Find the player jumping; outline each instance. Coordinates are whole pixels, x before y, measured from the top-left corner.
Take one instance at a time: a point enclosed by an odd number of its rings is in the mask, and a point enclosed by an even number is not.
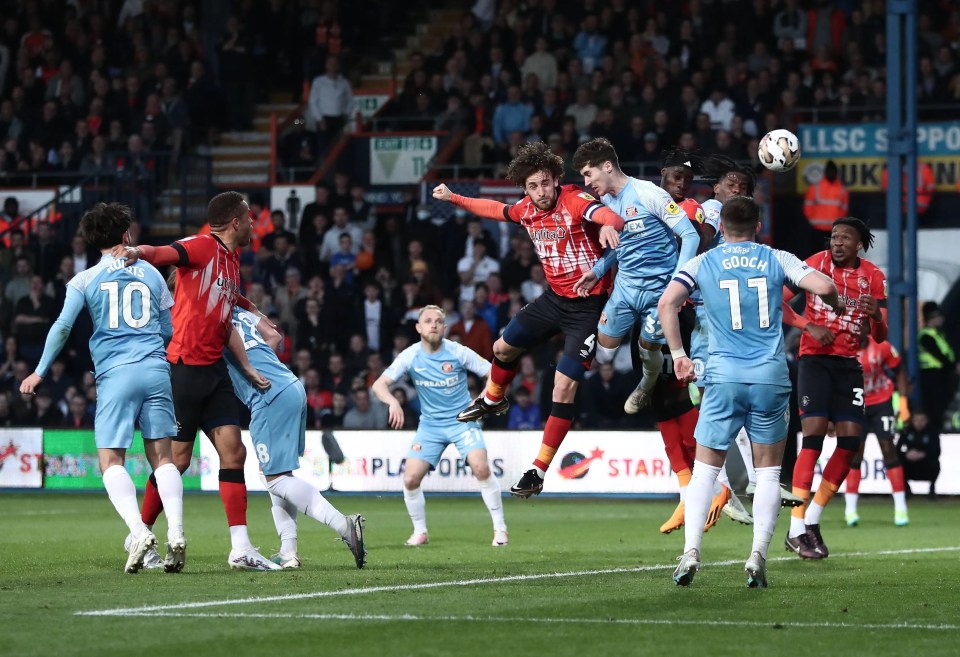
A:
[[[541,492],[545,475],[574,418],[574,403],[577,387],[591,364],[596,348],[596,326],[611,283],[608,275],[585,297],[579,297],[574,287],[580,277],[591,268],[606,247],[616,247],[624,220],[588,193],[573,185],[561,186],[560,181],[564,171],[563,159],[551,152],[545,143],[524,144],[508,167],[508,177],[524,190],[525,198],[511,206],[491,200],[475,199],[454,194],[442,183],[433,190],[433,198],[452,202],[481,217],[519,223],[528,231],[549,284],[547,291],[520,311],[509,323],[494,345],[494,359],[484,393],[457,417],[462,422],[474,421],[490,413],[503,413],[509,408],[504,392],[515,376],[520,356],[533,346],[559,333],[565,335],[564,352],[557,365],[553,391],[551,412],[545,424],[542,445],[533,465],[510,490],[512,494],[525,498]]]

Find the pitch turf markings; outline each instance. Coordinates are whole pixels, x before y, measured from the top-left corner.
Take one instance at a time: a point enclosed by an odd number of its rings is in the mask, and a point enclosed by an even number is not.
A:
[[[548,618],[461,616],[425,616],[408,614],[394,615],[350,614],[267,613],[158,612],[154,613],[130,613],[126,617],[167,617],[184,618],[324,620],[402,622],[465,622],[585,624],[620,625],[661,625],[720,626],[780,629],[786,628],[851,629],[947,631],[960,631],[960,625],[950,624],[893,623],[887,624],[866,623],[773,621],[759,622],[755,620],[732,621],[716,620],[690,620],[614,618]]]
[[[214,600],[208,601],[98,610],[80,610],[73,614],[79,616],[119,616],[154,615],[159,612],[227,606],[357,595],[385,592],[411,591],[493,584],[615,574],[648,572],[675,569],[675,563],[646,566],[518,575],[498,577],[357,588],[307,593]],[[960,546],[843,553],[832,555],[831,559],[841,558],[923,554],[960,551]],[[726,566],[744,563],[740,559],[705,563],[704,566]],[[770,558],[768,562],[795,561],[797,556]],[[844,625],[835,623],[838,628]]]

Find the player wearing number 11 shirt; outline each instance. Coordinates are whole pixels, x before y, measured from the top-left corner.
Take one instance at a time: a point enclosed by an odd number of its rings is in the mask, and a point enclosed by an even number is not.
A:
[[[814,254],[806,260],[806,264],[830,277],[835,283],[846,311],[838,314],[817,299],[807,295],[805,316],[798,316],[786,303],[795,294],[790,290],[784,290],[784,318],[787,324],[803,329],[799,355],[797,392],[803,439],[793,474],[793,494],[805,500],[809,500],[815,466],[820,455],[829,421],[835,424],[838,446],[824,467],[821,483],[809,507],[800,506],[793,508],[790,529],[784,545],[804,559],[821,559],[828,556],[828,550],[822,538],[819,523],[822,511],[847,476],[853,458],[860,448],[865,420],[864,377],[858,357],[862,335],[869,334],[878,342],[884,341],[887,334],[886,309],[886,281],[883,272],[872,263],[857,255],[872,246],[873,236],[864,222],[855,218],[842,218],[833,223],[829,250]]]
[[[98,203],[81,218],[80,233],[88,244],[104,253],[99,263],[73,277],[67,284],[64,308],[49,333],[36,371],[22,382],[20,391],[33,394],[66,341],[79,312],[86,306],[95,324],[89,347],[95,368],[97,400],[94,433],[104,485],[113,505],[130,529],[126,573],[139,572],[147,553],[155,551],[156,539],[150,528],[141,521],[134,483],[124,466],[125,452],[132,444],[136,422],[141,427],[145,454],[155,473],[159,496],[168,510],[167,572],[182,570],[186,543],[183,535],[181,475],[173,464],[170,438],[176,434],[169,365],[164,357],[164,347],[172,333],[170,309],[174,302],[160,273],[147,262],[130,266],[109,254],[113,246],[129,242],[130,209],[123,205]]]
[[[443,184],[435,188],[433,194],[438,200],[449,201],[485,218],[518,223],[526,229],[534,245],[550,287],[546,292],[522,309],[510,322],[494,345],[494,357],[485,392],[456,418],[462,422],[474,421],[490,413],[504,413],[509,406],[503,394],[516,374],[520,356],[532,347],[559,333],[565,336],[563,355],[558,362],[553,391],[551,412],[545,424],[541,448],[532,466],[511,489],[511,494],[526,498],[542,491],[544,477],[574,418],[574,402],[577,386],[592,363],[596,347],[597,324],[611,285],[609,273],[585,296],[580,298],[574,288],[581,276],[590,271],[605,247],[617,245],[624,220],[594,197],[575,186],[561,186],[560,181],[564,171],[563,160],[551,152],[545,143],[524,144],[508,167],[508,178],[524,190],[525,198],[511,206],[494,201],[469,198],[454,194]]]

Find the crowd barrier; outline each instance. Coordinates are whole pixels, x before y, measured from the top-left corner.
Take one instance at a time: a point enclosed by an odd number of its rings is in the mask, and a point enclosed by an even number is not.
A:
[[[572,431],[562,445],[546,483],[545,493],[616,495],[668,495],[677,493],[677,482],[669,467],[659,433],[651,432]],[[102,489],[93,432],[86,430],[0,429],[0,488],[28,488],[97,490]],[[320,490],[365,493],[401,492],[404,462],[415,435],[410,431],[339,431],[335,434],[346,460],[332,465],[322,446],[322,434],[318,431],[307,431],[305,451],[297,475],[308,480]],[[489,431],[485,435],[491,469],[504,489],[516,481],[538,453],[542,433],[534,431]],[[450,445],[444,453],[435,471],[423,480],[425,491],[455,493],[478,490],[464,459]],[[219,459],[210,442],[202,438],[196,442],[193,462],[184,477],[185,490],[218,490]],[[948,434],[941,437],[941,473],[936,486],[937,494],[960,495],[960,435]],[[890,492],[882,457],[876,441],[872,437],[867,441],[863,464],[862,494]],[[141,490],[150,471],[138,436],[127,456],[127,468]],[[250,434],[244,430],[243,440],[247,447],[246,479],[249,490],[264,490]],[[823,465],[832,452],[836,442],[828,437],[819,465]],[[927,483],[917,483],[914,492],[926,492]]]

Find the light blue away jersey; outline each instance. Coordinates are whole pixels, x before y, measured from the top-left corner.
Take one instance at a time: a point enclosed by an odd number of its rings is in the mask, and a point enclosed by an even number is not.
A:
[[[711,249],[683,265],[674,279],[692,291],[698,287],[702,293],[710,338],[709,343],[710,382],[761,383],[789,386],[790,382],[783,347],[782,314],[782,290],[785,280],[797,285],[801,279],[814,270],[792,254],[753,242],[728,242]]]
[[[165,342],[162,330],[162,316],[175,304],[164,279],[153,265],[141,260],[126,268],[124,259],[118,260],[106,253],[98,264],[76,275],[68,284],[67,295],[71,295],[71,288],[81,293],[93,321],[94,331],[89,343],[97,377],[117,366],[137,362],[154,355],[165,358]]]
[[[274,351],[265,341],[256,327],[260,320],[259,316],[235,306],[233,310],[232,319],[234,326],[243,338],[246,354],[252,366],[271,382],[270,388],[265,391],[258,390],[247,378],[228,349],[224,349],[224,356],[236,395],[251,410],[256,404],[270,404],[281,392],[294,383],[299,383],[299,379],[281,362]]]
[[[414,384],[421,405],[421,420],[441,424],[457,424],[456,415],[472,402],[467,386],[467,371],[485,379],[492,365],[469,348],[458,343],[443,339],[441,348],[435,353],[425,352],[421,341],[405,349],[385,371],[385,375],[393,381],[397,381],[407,374]]]
[[[715,231],[715,236],[709,248],[712,248],[726,242],[721,231],[721,215],[722,203],[718,200],[714,198],[706,200],[701,204],[704,211],[704,222],[713,227]]]
[[[679,259],[676,233],[683,238],[684,261],[696,254],[699,241],[698,234],[685,213],[665,190],[651,182],[629,177],[626,186],[617,194],[606,194],[600,199],[604,204],[624,219],[625,224],[620,236],[620,242],[615,251],[615,257],[619,264],[617,280],[644,290],[662,290],[675,272]],[[607,253],[604,258],[608,262],[600,267],[605,272],[609,267],[611,254]]]

